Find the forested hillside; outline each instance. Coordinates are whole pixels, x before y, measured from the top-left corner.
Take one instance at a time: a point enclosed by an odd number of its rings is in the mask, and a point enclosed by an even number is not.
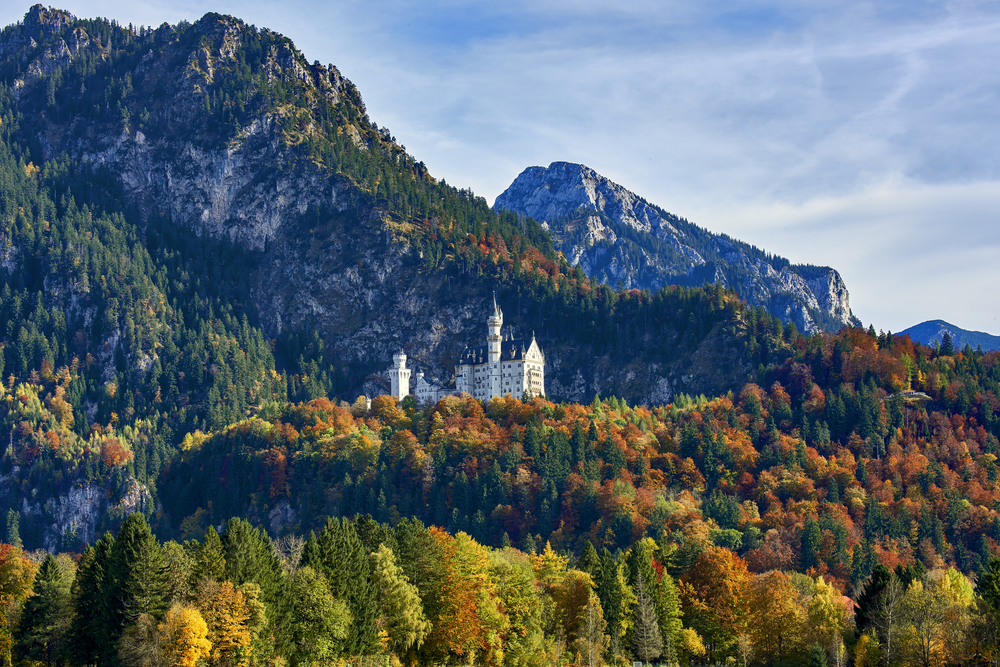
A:
[[[571,268],[534,220],[490,212],[481,198],[438,181],[366,116],[357,90],[332,67],[310,66],[284,37],[221,16],[148,31],[36,7],[0,42],[0,513],[0,651],[18,661],[127,666],[304,664],[397,664],[591,665],[627,659],[774,664],[958,664],[996,659],[1000,532],[1000,353],[925,346],[869,328],[805,335],[719,286],[617,291]],[[406,344],[422,368],[447,368],[470,330],[481,336],[484,295],[495,290],[517,328],[535,328],[546,352],[548,398],[445,399],[434,406],[359,395],[376,387],[389,350]],[[178,183],[197,181],[223,153],[246,177],[219,209],[201,208],[205,190],[170,191]],[[274,201],[277,208],[258,220],[249,213]],[[173,149],[190,162],[163,162]]]

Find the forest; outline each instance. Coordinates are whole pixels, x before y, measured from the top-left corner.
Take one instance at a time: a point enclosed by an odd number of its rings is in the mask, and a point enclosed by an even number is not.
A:
[[[1000,354],[944,343],[932,348],[871,327],[805,335],[717,284],[669,286],[655,292],[615,289],[569,265],[536,221],[491,212],[482,198],[434,179],[387,131],[369,120],[354,85],[342,80],[336,102],[322,90],[340,75],[308,62],[280,35],[213,14],[194,24],[138,29],[39,9],[47,23],[26,40],[27,25],[4,28],[0,52],[0,466],[0,650],[6,663],[159,667],[169,665],[597,665],[601,664],[886,665],[995,664],[1000,658],[1000,467]],[[447,398],[434,405],[357,394],[374,363],[331,354],[329,341],[308,327],[266,334],[252,300],[251,278],[266,252],[196,234],[160,211],[141,211],[125,197],[118,175],[42,146],[47,133],[187,132],[199,146],[224,143],[261,117],[279,119],[278,140],[297,149],[297,160],[352,188],[351,207],[339,213],[312,206],[290,223],[305,229],[378,215],[416,274],[443,286],[434,299],[493,289],[549,337],[620,363],[670,363],[697,358],[709,374],[738,369],[728,390],[645,405],[611,391],[579,404],[554,397]],[[169,66],[200,68],[194,52],[220,55],[217,75],[199,90],[189,129],[171,120]],[[31,69],[62,40],[78,50],[66,66]],[[163,71],[143,65],[154,50],[166,54]]]

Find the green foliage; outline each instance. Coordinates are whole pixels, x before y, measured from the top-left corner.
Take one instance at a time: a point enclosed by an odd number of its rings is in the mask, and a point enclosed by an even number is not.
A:
[[[14,635],[13,655],[18,659],[28,662],[42,662],[53,664],[61,661],[65,655],[64,636],[69,622],[70,588],[73,576],[62,571],[54,556],[48,554],[42,564],[35,578],[33,587],[34,595],[27,600],[22,611],[22,622],[18,625]]]
[[[430,624],[424,614],[418,590],[397,565],[393,552],[383,543],[370,556],[372,568],[372,579],[376,593],[376,598],[380,613],[377,626],[388,635],[394,652],[406,652],[413,648],[419,648],[430,629]]]
[[[290,612],[283,622],[288,625],[285,631],[290,641],[289,662],[294,666],[326,662],[339,653],[339,648],[352,626],[352,616],[346,604],[333,596],[326,578],[308,566],[299,569],[291,579],[289,592]]]

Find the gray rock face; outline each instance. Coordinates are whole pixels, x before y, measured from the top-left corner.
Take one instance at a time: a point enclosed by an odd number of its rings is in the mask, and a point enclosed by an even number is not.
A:
[[[713,234],[656,206],[583,165],[555,161],[548,167],[529,167],[495,200],[494,209],[515,211],[543,222],[568,260],[594,278],[628,288],[658,289],[668,284],[691,285],[718,283],[732,288],[749,303],[766,307],[773,314],[805,331],[836,330],[843,326],[857,323],[849,307],[849,294],[838,272],[831,268],[793,265],[726,236]]]

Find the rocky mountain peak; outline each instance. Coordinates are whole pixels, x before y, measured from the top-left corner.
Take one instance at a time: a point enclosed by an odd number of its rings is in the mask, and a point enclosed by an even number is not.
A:
[[[773,314],[805,331],[836,330],[855,321],[849,305],[849,294],[838,272],[828,267],[799,266],[724,235],[714,234],[660,208],[581,163],[554,162],[547,167],[527,167],[496,200],[493,209],[514,211],[543,222],[555,239],[556,247],[589,275],[610,284],[654,290],[669,284],[698,285],[715,282],[732,287],[749,303],[766,307]]]
[[[72,14],[66,11],[49,7],[47,8],[41,4],[36,4],[29,9],[23,21],[23,26],[31,32],[51,34],[60,31],[77,20]]]
[[[508,189],[497,198],[494,208],[521,211],[541,222],[546,222],[580,208],[588,208],[607,215],[620,225],[639,231],[658,235],[678,233],[667,220],[645,200],[585,165],[566,162],[553,162],[548,168],[532,167],[525,169]]]

